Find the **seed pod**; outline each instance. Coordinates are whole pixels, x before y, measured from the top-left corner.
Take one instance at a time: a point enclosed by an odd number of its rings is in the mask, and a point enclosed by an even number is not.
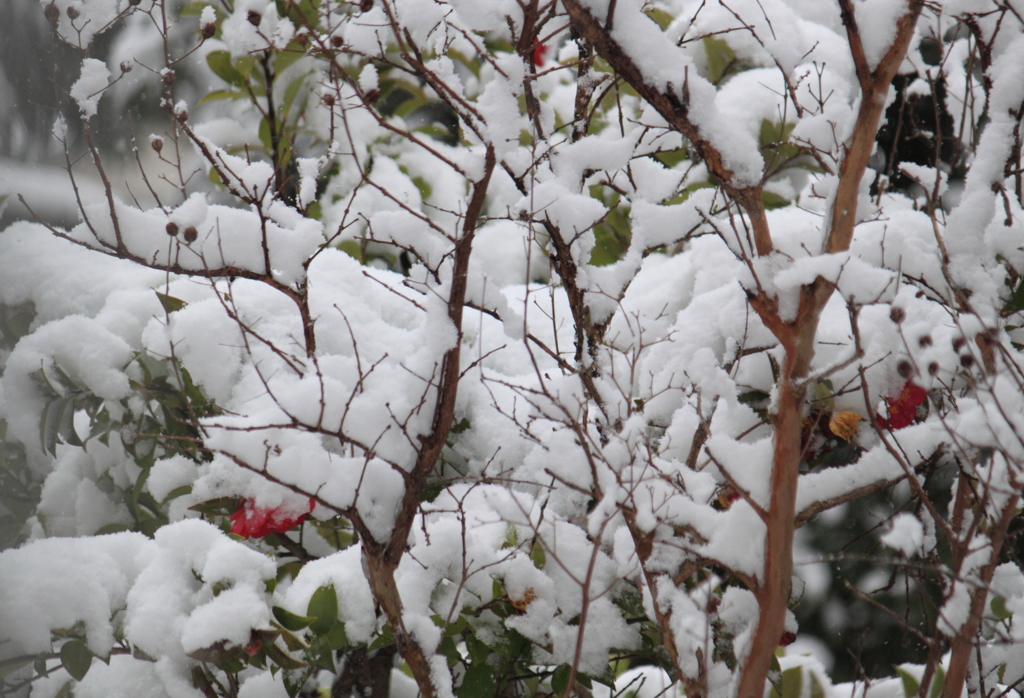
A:
[[[959,353],[963,348],[966,344],[966,340],[963,336],[955,338],[952,342],[952,346],[954,350]]]
[[[928,367],[928,371],[929,375],[934,376],[938,374],[940,367],[937,362],[931,362]]]
[[[60,13],[59,9],[53,1],[44,8],[44,15],[48,22],[55,28],[56,28],[59,23],[59,19]]]
[[[138,6],[141,2],[141,0],[128,0],[130,5],[133,6]]]
[[[204,40],[212,38],[216,32],[216,25],[213,23],[209,23],[202,26],[201,31],[201,35]]]
[[[906,313],[904,309],[900,307],[896,306],[892,306],[890,310],[890,318],[895,324],[900,324],[904,321],[906,317]]]
[[[374,4],[374,0],[360,0],[360,8],[361,12],[367,12],[371,10]]]
[[[308,34],[304,33],[300,33],[294,37],[296,42],[299,46],[304,47],[308,44],[309,38]]]
[[[322,101],[326,106],[331,107],[335,104],[335,97],[331,94],[327,94],[322,97]]]
[[[974,365],[975,361],[974,357],[969,354],[965,354],[960,356],[960,364],[965,368],[970,368]]]
[[[132,63],[125,61],[120,64],[120,67],[122,74],[130,73],[133,68]]]
[[[167,223],[165,229],[168,235],[174,237],[178,235],[179,230],[179,226],[174,222],[172,221]]]
[[[66,8],[66,13],[68,17],[72,20],[77,19],[80,15],[79,11],[74,6],[70,5]]]
[[[175,108],[174,114],[176,119],[180,122],[183,123],[187,122],[189,117],[189,113],[187,109],[183,105],[179,108]]]
[[[184,231],[183,236],[186,243],[189,244],[196,241],[198,236],[198,230],[193,226],[188,226]]]
[[[344,42],[343,38],[341,36],[333,35],[330,40],[331,45],[336,48],[340,48]]]
[[[262,15],[258,11],[254,10],[249,10],[247,14],[247,18],[248,22],[254,26],[258,27],[262,19]]]
[[[923,335],[918,339],[918,343],[921,348],[932,347],[933,341],[930,335]]]
[[[155,152],[159,154],[162,150],[164,144],[163,139],[157,136],[153,136],[150,140],[150,144],[152,148]]]
[[[900,376],[905,379],[909,379],[915,374],[915,370],[911,362],[905,359],[901,359],[897,365],[897,370]]]

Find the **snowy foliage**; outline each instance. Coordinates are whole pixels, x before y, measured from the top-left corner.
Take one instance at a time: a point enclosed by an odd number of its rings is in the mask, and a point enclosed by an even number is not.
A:
[[[169,0],[42,0],[41,8],[62,40],[84,51],[99,33],[113,33],[110,64],[85,56],[64,118],[81,121],[81,141],[56,128],[77,178],[82,157],[101,178],[106,196],[80,200],[81,223],[67,230],[21,221],[1,233],[3,486],[27,493],[0,499],[8,548],[0,553],[0,689],[21,696],[278,697],[335,685],[336,693],[447,696],[637,695],[750,696],[1022,695],[1024,578],[1011,552],[1024,470],[1024,228],[1020,133],[1024,107],[1024,10],[1007,1],[813,0],[292,0],[176,3]],[[834,684],[818,657],[775,651],[798,636],[800,526],[880,491],[896,492],[874,535],[885,574],[931,597],[930,618],[906,620],[927,645],[925,661],[876,684]],[[166,118],[139,147],[136,179],[120,190],[89,126],[142,89],[158,94]],[[875,145],[880,124],[927,97],[935,102],[932,159],[916,163]],[[213,86],[194,99],[184,84],[189,70]]]

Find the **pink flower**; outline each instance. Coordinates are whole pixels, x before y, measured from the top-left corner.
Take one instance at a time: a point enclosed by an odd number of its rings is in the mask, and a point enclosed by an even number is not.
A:
[[[308,508],[306,512],[297,514],[293,511],[285,511],[283,506],[272,509],[257,507],[252,499],[243,499],[234,513],[229,517],[231,522],[231,532],[244,538],[262,538],[273,532],[284,533],[302,523],[315,506],[315,500],[311,498],[308,502]]]
[[[927,398],[927,392],[921,387],[908,380],[904,385],[898,397],[894,398],[884,398],[887,408],[888,418],[878,418],[878,422],[881,427],[892,431],[904,428],[912,424],[916,419],[918,406],[924,403]]]

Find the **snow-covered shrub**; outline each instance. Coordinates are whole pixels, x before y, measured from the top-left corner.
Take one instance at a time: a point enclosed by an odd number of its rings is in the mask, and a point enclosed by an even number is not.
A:
[[[1014,549],[1024,460],[1024,371],[1017,341],[1024,311],[1024,229],[1020,127],[1024,109],[1024,18],[1007,2],[740,0],[242,0],[183,4],[166,0],[43,0],[41,10],[62,40],[83,50],[81,73],[67,81],[68,109],[53,125],[74,179],[98,176],[100,196],[79,195],[80,223],[70,229],[20,221],[0,234],[4,545],[0,558],[0,689],[15,696],[270,696],[331,689],[336,695],[525,696],[668,692],[690,696],[1015,695],[1024,671],[1016,613],[1024,603],[1024,581]],[[904,586],[893,613],[920,642],[917,654],[890,649],[890,676],[871,685],[834,683],[820,658],[778,650],[802,637],[794,613],[835,588],[794,563],[817,560],[811,530],[882,491],[890,495],[872,511],[873,573],[850,585],[864,593]],[[166,120],[134,148],[139,169],[123,189],[91,130],[110,100],[155,91]],[[931,103],[930,154],[913,161],[899,124],[914,123],[926,98]],[[91,41],[113,31],[110,62],[86,55]]]

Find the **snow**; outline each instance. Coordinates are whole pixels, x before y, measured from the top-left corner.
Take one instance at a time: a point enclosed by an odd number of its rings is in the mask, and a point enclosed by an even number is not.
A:
[[[916,516],[904,513],[893,518],[890,530],[880,537],[881,542],[904,556],[909,558],[921,551],[924,540],[924,528]]]
[[[821,312],[808,389],[833,388],[829,409],[861,415],[854,462],[804,471],[798,481],[796,510],[839,521],[849,497],[908,478],[894,452],[914,467],[937,453],[966,453],[985,503],[973,515],[994,517],[1008,504],[1023,456],[1024,398],[1013,370],[1016,312],[1005,308],[1023,268],[1022,211],[1004,167],[1022,94],[1024,45],[1016,35],[993,42],[992,107],[958,204],[946,192],[955,172],[903,162],[902,171],[939,197],[946,216],[930,217],[919,192],[869,195],[874,172],[864,175],[851,249],[823,255],[824,225],[838,177],[818,172],[806,157],[762,184],[791,203],[767,212],[775,253],[752,260],[744,224],[682,138],[630,89],[609,92],[595,109],[588,134],[572,143],[578,47],[565,27],[548,25],[540,37],[565,65],[546,61],[539,72],[513,49],[524,15],[516,0],[408,0],[392,9],[345,7],[312,42],[342,40],[331,71],[313,54],[301,60],[314,94],[294,115],[294,206],[257,147],[260,114],[244,101],[204,104],[184,87],[187,65],[178,65],[174,112],[199,138],[190,154],[204,163],[183,194],[155,204],[114,195],[118,236],[104,192],[83,188],[83,218],[61,239],[37,224],[16,223],[0,234],[0,305],[35,309],[25,337],[3,338],[0,414],[43,488],[23,546],[0,554],[0,658],[55,650],[53,631],[77,627],[101,657],[121,641],[156,661],[115,654],[74,687],[76,695],[194,696],[191,652],[249,645],[253,631],[272,628],[274,605],[304,616],[316,591],[331,586],[351,645],[374,642],[383,630],[365,560],[391,538],[424,444],[432,437],[442,371],[458,372],[453,424],[428,482],[443,488],[421,504],[395,572],[404,628],[429,657],[431,680],[443,696],[458,692],[461,678],[436,651],[448,631],[464,657],[473,651],[465,632],[494,647],[513,629],[530,641],[537,671],[565,664],[601,676],[613,650],[642,650],[642,624],[626,621],[626,598],[669,615],[684,674],[698,676],[697,657],[728,633],[741,662],[756,629],[757,597],[736,580],[763,576],[766,528],[756,509],[770,506],[775,445],[769,414],[785,351],[752,308],[749,295],[764,290],[785,322],[796,320],[802,290],[821,278],[837,288]],[[763,122],[792,126],[791,143],[817,147],[822,162],[837,165],[860,105],[837,10],[804,0],[718,3],[617,1],[612,35],[654,88],[688,99],[687,117],[721,154],[736,186],[761,185],[766,156],[758,144]],[[464,117],[454,146],[399,131],[427,122],[398,108],[383,126],[358,97],[394,85],[392,19],[418,48],[436,84],[421,86],[428,101],[442,93]],[[144,365],[166,369],[172,397],[180,370],[219,409],[196,422],[205,451],[194,457],[159,444],[150,457],[133,454],[140,414],[170,419],[141,387]],[[117,425],[107,444],[40,446],[40,421],[52,398],[31,377],[40,370],[57,386],[60,369],[77,386],[61,398],[95,399]],[[298,518],[316,501],[313,518],[286,535],[318,558],[284,569],[292,554],[266,540],[228,538],[225,517],[188,509],[217,498]],[[223,45],[237,59],[287,44],[296,28],[267,0],[240,0],[222,18]],[[499,158],[473,236],[463,309],[450,304],[469,196],[482,177],[488,145]],[[933,551],[942,537],[932,519],[898,512],[879,540],[903,559]],[[884,55],[906,2],[856,2],[869,63]],[[910,379],[930,396],[911,425],[879,435],[871,422]],[[945,631],[962,625],[989,540],[980,536],[942,612]],[[87,58],[71,91],[74,108],[90,119],[110,78],[104,63]],[[808,599],[824,604],[833,579],[806,535],[795,542]],[[111,524],[134,527],[137,491],[168,517],[151,540],[137,533],[93,535]],[[944,61],[951,99],[967,99],[967,44],[958,38]],[[282,696],[281,677],[250,666],[240,677],[240,697]],[[711,85],[705,34],[727,42],[737,61],[720,85]],[[991,587],[1012,612],[1024,608],[1024,577],[1002,565]],[[661,670],[637,667],[616,679],[617,688],[651,695],[668,686]],[[838,696],[817,659],[791,652],[779,661]],[[314,526],[358,521],[360,540],[339,551]],[[590,262],[613,226],[629,235],[620,257],[603,267]],[[727,696],[735,674],[712,656],[704,667],[712,696]],[[558,278],[550,259],[561,248],[577,270],[574,280]],[[1024,668],[1007,648],[987,647],[1012,676]],[[55,671],[33,694],[55,696],[68,677]],[[95,29],[109,2],[77,3]],[[91,431],[91,415],[81,408],[68,417],[82,438]],[[993,368],[981,370],[986,336],[1001,343]],[[593,346],[578,347],[577,318],[591,322]],[[525,83],[543,105],[536,121],[525,111]],[[646,6],[675,16],[665,31],[643,13]],[[825,432],[811,432],[808,449],[835,448]],[[603,19],[611,2],[586,0],[587,11]],[[58,30],[67,34],[69,3],[59,0]],[[317,340],[314,352],[298,309],[303,303]],[[394,695],[417,692],[399,672]],[[854,358],[852,302],[863,356]],[[573,309],[567,281],[574,281],[584,302]],[[108,257],[121,246],[142,265]],[[701,569],[683,585],[678,576],[690,563]],[[197,21],[215,22],[219,11],[206,7]],[[966,135],[979,126],[960,108]],[[967,310],[950,286],[971,292]],[[155,291],[182,302],[164,309]],[[870,695],[900,689],[882,680]],[[952,257],[943,268],[939,239]]]
[[[96,115],[99,100],[103,92],[107,87],[110,76],[105,64],[100,60],[89,58],[85,58],[82,63],[80,77],[72,86],[69,94],[77,102],[84,118],[87,120]]]

